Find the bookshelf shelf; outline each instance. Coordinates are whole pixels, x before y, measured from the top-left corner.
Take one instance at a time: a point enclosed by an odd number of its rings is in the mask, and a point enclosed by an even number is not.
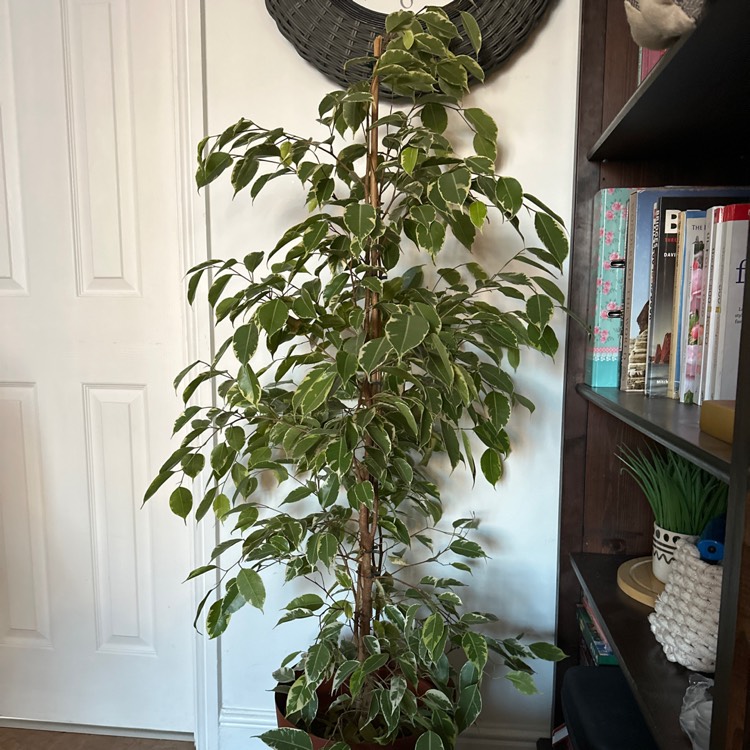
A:
[[[571,555],[574,571],[616,655],[645,719],[659,747],[671,750],[690,750],[691,743],[679,727],[679,714],[683,696],[688,685],[688,670],[667,661],[660,646],[651,633],[647,617],[652,610],[628,597],[618,587],[616,581],[618,568],[629,556],[585,553]]]
[[[667,663],[644,618],[645,608],[627,599],[617,588],[616,570],[622,560],[650,552],[654,518],[639,488],[625,472],[616,454],[620,445],[636,450],[653,443],[671,449],[729,484],[729,504],[710,750],[746,750],[750,745],[750,528],[746,511],[750,509],[750,395],[744,387],[737,390],[733,447],[699,433],[699,408],[678,404],[671,400],[584,386],[587,338],[582,326],[568,325],[560,530],[558,644],[573,657],[557,665],[556,724],[563,720],[559,695],[566,668],[576,662],[580,635],[574,610],[583,586],[601,617],[635,695],[662,750],[687,750],[689,744],[679,727],[679,710],[688,677],[682,668]],[[695,31],[675,44],[641,86],[636,89],[638,56],[620,0],[582,0],[579,94],[576,149],[576,178],[568,305],[580,318],[588,319],[591,283],[597,258],[592,236],[594,196],[603,188],[676,185],[715,185],[742,186],[750,184],[750,143],[745,135],[750,117],[750,2],[746,0],[707,0],[707,15]],[[742,330],[738,383],[750,383],[750,318],[746,317]],[[750,285],[745,284],[744,310],[750,310]]]
[[[701,432],[699,428],[700,407],[682,404],[672,399],[662,398],[648,398],[639,393],[627,393],[614,388],[593,388],[579,383],[575,389],[585,399],[671,450],[683,456],[725,482],[730,482],[731,446]]]
[[[616,159],[666,158],[707,149],[713,154],[730,153],[735,157],[747,156],[747,123],[750,117],[750,45],[747,41],[747,30],[750,26],[750,4],[745,0],[716,0],[708,6],[706,16],[693,32],[674,45],[659,63],[658,69],[642,83],[588,152],[588,158],[597,161]]]

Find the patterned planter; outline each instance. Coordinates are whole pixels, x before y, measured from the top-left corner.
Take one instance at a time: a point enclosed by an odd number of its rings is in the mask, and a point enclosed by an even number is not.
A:
[[[654,576],[665,584],[669,580],[670,566],[675,553],[678,541],[684,540],[693,544],[698,540],[698,537],[668,530],[661,527],[654,523],[654,528],[652,554],[652,565]]]

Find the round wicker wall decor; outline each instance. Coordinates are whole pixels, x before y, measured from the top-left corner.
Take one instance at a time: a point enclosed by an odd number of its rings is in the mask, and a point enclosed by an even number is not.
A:
[[[288,39],[303,58],[342,87],[367,76],[367,72],[352,65],[345,72],[344,65],[348,59],[371,54],[373,39],[384,31],[385,15],[364,7],[353,0],[266,0],[266,6],[283,36]],[[483,43],[478,61],[487,74],[493,71],[520,46],[544,14],[551,0],[454,0],[442,7],[461,30],[460,11],[467,11],[473,14],[482,32]],[[458,54],[473,54],[468,41],[463,41],[453,49]]]

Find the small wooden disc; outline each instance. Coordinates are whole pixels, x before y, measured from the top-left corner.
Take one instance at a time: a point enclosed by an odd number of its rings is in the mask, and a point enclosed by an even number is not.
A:
[[[656,598],[664,591],[664,584],[653,575],[652,568],[652,557],[635,558],[624,563],[618,568],[617,579],[619,588],[630,597],[653,608]]]

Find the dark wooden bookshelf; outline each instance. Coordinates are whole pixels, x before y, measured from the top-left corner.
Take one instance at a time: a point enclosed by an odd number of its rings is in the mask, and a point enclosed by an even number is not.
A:
[[[665,446],[729,483],[729,505],[710,750],[748,750],[750,746],[750,528],[748,472],[750,468],[750,391],[738,388],[733,447],[699,433],[699,408],[608,389],[583,387],[587,337],[584,328],[570,320],[566,342],[566,357],[557,632],[559,645],[571,656],[556,669],[556,695],[567,668],[577,662],[579,634],[574,612],[583,587],[597,607],[645,717],[663,750],[690,748],[677,720],[686,682],[684,670],[666,662],[635,602],[625,602],[615,583],[618,558],[650,554],[653,514],[639,489],[616,456],[621,445],[632,449]],[[637,87],[637,47],[631,38],[621,0],[582,0],[575,189],[568,305],[575,315],[587,321],[592,268],[592,206],[595,193],[602,188],[669,185],[750,185],[750,0],[709,0],[707,16],[694,31],[673,47],[641,86]],[[739,383],[750,383],[750,316],[742,330]],[[562,722],[559,700],[555,701],[555,724]],[[750,285],[746,285],[744,307],[750,311]]]
[[[683,696],[688,684],[688,670],[667,660],[652,633],[647,618],[652,609],[628,597],[617,586],[617,570],[630,556],[581,553],[572,556],[573,569],[619,662],[647,724],[659,747],[668,750],[690,750],[691,744],[679,727],[679,715]]]

